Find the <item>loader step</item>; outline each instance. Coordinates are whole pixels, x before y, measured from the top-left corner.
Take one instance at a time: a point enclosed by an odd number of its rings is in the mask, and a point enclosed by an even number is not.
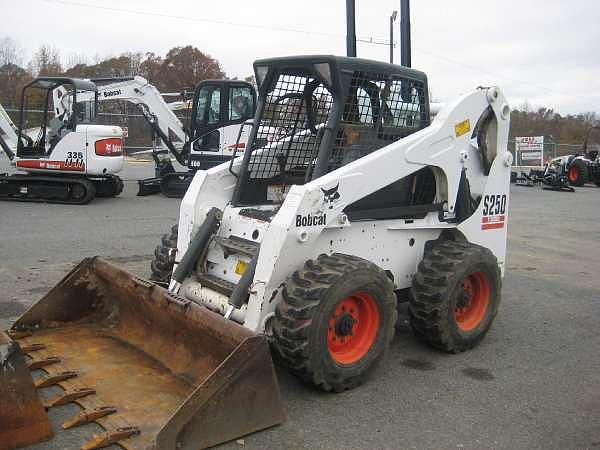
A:
[[[234,254],[236,253],[248,256],[248,257],[252,258],[257,255],[260,247],[258,243],[248,240],[234,236],[231,236],[228,238],[218,236],[214,239],[220,246],[224,248],[227,254]]]
[[[229,297],[232,293],[235,288],[235,284],[208,273],[200,273],[196,276],[201,285],[220,293]]]
[[[266,222],[271,222],[272,218],[277,214],[278,210],[262,210],[254,208],[245,208],[240,210],[239,215],[255,219]]]

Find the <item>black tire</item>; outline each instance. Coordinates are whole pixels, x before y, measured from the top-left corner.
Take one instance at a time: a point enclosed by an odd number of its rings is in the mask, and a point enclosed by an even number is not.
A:
[[[600,178],[596,178],[594,181],[594,184],[598,187],[600,187]]]
[[[170,233],[162,235],[161,242],[154,250],[154,257],[151,263],[151,280],[161,283],[169,283],[175,260],[175,254],[177,247],[178,229],[178,225],[176,224],[171,227]]]
[[[276,359],[304,380],[327,392],[339,392],[356,387],[364,381],[367,375],[383,357],[394,335],[394,326],[397,319],[396,302],[393,284],[383,270],[372,263],[357,257],[340,254],[321,255],[315,260],[306,261],[303,269],[293,273],[285,283],[282,300],[277,307],[273,325],[273,348]],[[347,363],[340,363],[342,356],[335,356],[329,345],[330,338],[335,341],[336,335],[344,345],[359,348],[354,355],[357,359]],[[345,328],[350,312],[361,318],[374,317],[365,314],[372,309],[376,305],[378,320],[365,321],[362,328],[356,322],[350,321],[350,329]],[[347,301],[356,303],[361,311],[350,310],[333,317]]]
[[[569,183],[574,186],[580,187],[584,185],[588,180],[588,169],[587,165],[584,160],[578,159],[574,159],[570,165],[567,173],[568,175]]]
[[[480,342],[489,330],[496,315],[501,297],[501,276],[496,257],[489,249],[468,242],[445,241],[438,244],[424,256],[413,279],[412,294],[410,298],[409,311],[411,326],[416,336],[436,348],[451,353],[458,353],[474,347]],[[462,321],[467,316],[471,321]],[[465,311],[474,315],[465,315]]]

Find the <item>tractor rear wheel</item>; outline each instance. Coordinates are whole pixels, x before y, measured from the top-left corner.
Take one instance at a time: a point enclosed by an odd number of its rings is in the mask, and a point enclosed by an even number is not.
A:
[[[587,182],[588,176],[588,168],[585,162],[580,159],[574,159],[571,164],[568,171],[568,175],[569,183],[574,186],[583,186]]]
[[[496,257],[489,249],[467,242],[445,241],[438,244],[423,258],[413,279],[412,294],[409,307],[411,325],[416,336],[434,347],[452,353],[458,353],[474,347],[481,341],[490,328],[497,312],[501,297],[501,276]]]
[[[169,283],[175,260],[175,253],[177,248],[178,230],[178,224],[176,224],[171,227],[170,233],[162,235],[161,242],[155,249],[154,257],[151,263],[151,280],[161,283]]]
[[[303,379],[323,390],[339,392],[353,388],[362,383],[368,374],[382,358],[394,334],[394,327],[397,318],[396,303],[393,284],[384,271],[369,261],[348,254],[321,255],[315,260],[306,261],[303,269],[293,273],[284,286],[282,300],[277,307],[273,327],[273,346],[278,360]]]

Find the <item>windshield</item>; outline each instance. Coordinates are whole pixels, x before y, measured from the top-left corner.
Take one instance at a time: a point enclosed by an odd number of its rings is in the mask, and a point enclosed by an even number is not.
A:
[[[244,188],[240,188],[239,201],[244,204],[260,204],[281,202],[290,186],[296,184],[300,185],[312,180],[320,150],[328,153],[328,159],[319,158],[319,173],[328,173],[428,126],[428,112],[425,82],[402,78],[396,75],[355,71],[342,74],[347,79],[345,91],[338,94],[340,117],[334,120],[330,116],[335,97],[317,77],[291,72],[280,72],[268,92],[262,95],[264,103],[255,136],[250,146],[250,154],[245,167]],[[327,129],[333,135],[330,148],[321,148],[322,138]]]
[[[273,90],[268,94],[253,148],[263,148],[253,153],[249,166],[249,178],[266,180],[271,179],[280,183],[297,182],[302,180],[318,151],[321,135],[318,130],[322,127],[327,119],[332,102],[332,96],[322,83],[311,77],[281,74]]]
[[[201,88],[198,95],[196,114],[196,123],[204,125],[217,124],[220,120],[220,90],[218,87],[210,86]]]

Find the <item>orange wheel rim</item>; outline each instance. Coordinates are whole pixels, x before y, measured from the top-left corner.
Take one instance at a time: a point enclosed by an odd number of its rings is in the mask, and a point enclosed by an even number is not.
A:
[[[455,310],[455,319],[458,327],[461,331],[468,332],[478,327],[486,317],[490,303],[491,291],[491,284],[487,275],[482,272],[476,272],[466,277],[463,281],[459,301]]]
[[[372,295],[364,292],[360,292],[351,295],[339,302],[329,320],[328,325],[327,344],[331,356],[336,363],[344,365],[354,364],[364,357],[372,347],[377,337],[380,325],[380,317],[378,305]]]
[[[579,171],[577,167],[572,167],[569,169],[568,176],[570,181],[573,182],[577,181],[577,180],[579,176]]]

